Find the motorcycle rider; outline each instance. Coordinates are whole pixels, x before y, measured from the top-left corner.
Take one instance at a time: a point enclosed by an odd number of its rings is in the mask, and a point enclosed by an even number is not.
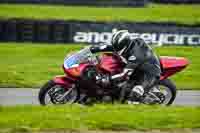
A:
[[[151,87],[158,81],[161,73],[160,63],[158,58],[151,48],[148,44],[146,44],[144,40],[140,38],[132,39],[129,32],[126,30],[119,30],[112,35],[111,44],[92,45],[90,49],[92,53],[103,52],[113,52],[117,53],[126,64],[126,65],[122,73],[108,77],[101,78],[102,83],[104,83],[104,81],[111,82],[115,80],[119,80],[124,78],[124,76],[130,76],[134,74],[135,73],[137,73],[136,77],[136,85],[133,86],[130,93],[130,98],[135,98],[130,100],[141,100],[144,94],[148,92]]]

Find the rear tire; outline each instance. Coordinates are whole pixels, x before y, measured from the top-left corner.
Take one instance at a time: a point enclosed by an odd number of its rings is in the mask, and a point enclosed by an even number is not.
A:
[[[48,81],[43,87],[42,86],[39,92],[38,99],[40,104],[43,105],[47,105],[46,101],[45,100],[46,96],[50,89],[52,89],[55,85],[56,87],[56,83],[52,80]],[[74,100],[70,103],[75,103],[79,98],[80,97],[80,93],[79,93],[78,89],[75,88],[77,92],[77,95],[75,99],[74,97]],[[52,104],[57,104],[55,103],[54,103]],[[62,103],[61,103],[59,104],[64,104]]]
[[[159,83],[159,85],[162,85],[169,88],[171,92],[172,96],[168,103],[165,105],[171,105],[174,101],[176,97],[177,90],[175,84],[169,79],[163,79],[165,80],[161,80]]]

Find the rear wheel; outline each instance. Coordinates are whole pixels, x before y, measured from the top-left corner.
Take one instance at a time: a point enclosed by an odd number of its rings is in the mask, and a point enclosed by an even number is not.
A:
[[[65,88],[64,86],[56,84],[54,81],[51,80],[48,82],[40,89],[38,98],[41,105],[56,104],[61,104],[72,103],[76,102],[79,98],[79,93],[78,89],[73,86],[69,88]]]
[[[158,85],[159,86],[156,86],[159,91],[157,94],[156,93],[155,91],[155,94],[160,98],[162,102],[159,104],[166,105],[171,105],[173,102],[175,100],[177,91],[176,92],[176,87],[173,82],[169,79],[164,79],[166,80],[161,80]]]

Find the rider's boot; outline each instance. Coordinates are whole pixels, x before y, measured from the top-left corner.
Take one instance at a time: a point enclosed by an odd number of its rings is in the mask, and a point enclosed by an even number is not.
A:
[[[142,101],[144,94],[144,88],[140,85],[136,85],[138,86],[134,86],[131,90],[130,95],[129,93],[128,103],[131,104],[138,104]]]

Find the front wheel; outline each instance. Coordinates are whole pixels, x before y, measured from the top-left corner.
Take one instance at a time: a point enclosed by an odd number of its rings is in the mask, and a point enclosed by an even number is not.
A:
[[[38,98],[41,105],[56,104],[61,104],[72,103],[76,102],[79,98],[79,93],[78,89],[73,86],[69,88],[65,88],[64,86],[57,84],[52,80],[51,80],[48,82],[40,89]]]

